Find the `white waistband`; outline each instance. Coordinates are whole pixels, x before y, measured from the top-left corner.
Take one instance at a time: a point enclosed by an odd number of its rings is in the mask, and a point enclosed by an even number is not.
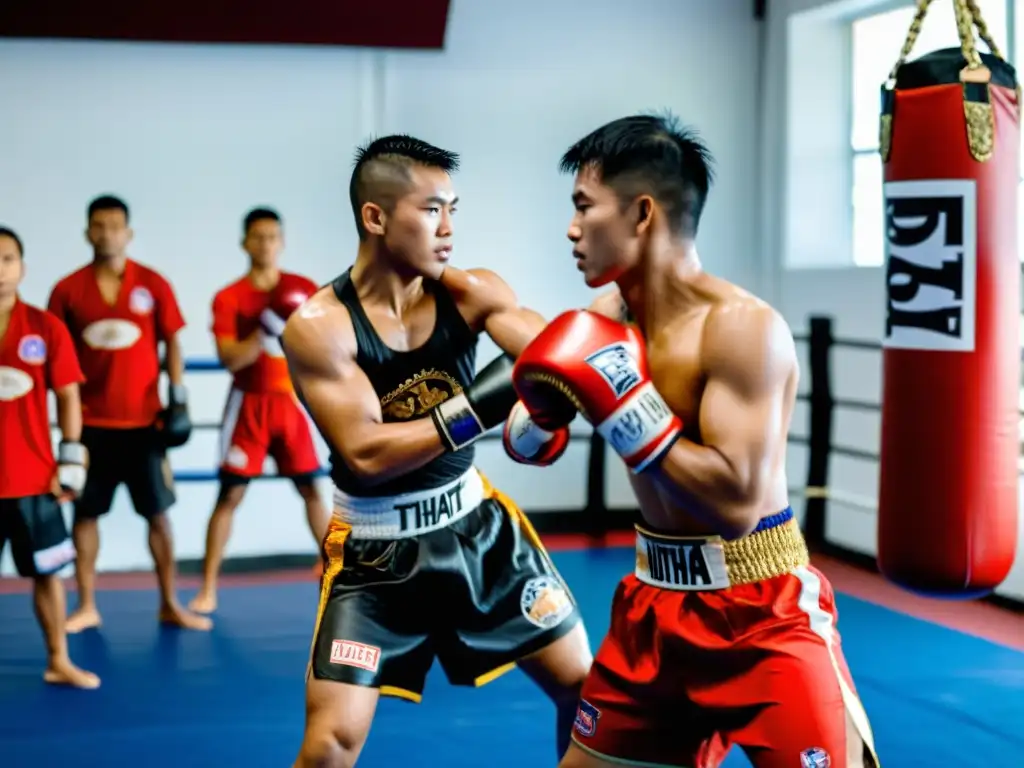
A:
[[[672,539],[657,538],[644,535],[643,531],[637,531],[635,577],[642,582],[660,588],[682,591],[708,591],[728,588],[731,584],[725,556],[724,544],[721,539],[700,537]]]
[[[350,535],[353,539],[401,539],[425,534],[445,527],[475,510],[484,500],[483,481],[475,468],[470,468],[466,473],[445,485],[430,489],[387,497],[353,497],[336,488],[334,492],[334,514],[352,527]]]

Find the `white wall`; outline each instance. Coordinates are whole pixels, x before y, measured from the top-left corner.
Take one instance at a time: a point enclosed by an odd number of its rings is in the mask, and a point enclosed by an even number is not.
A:
[[[130,203],[137,236],[130,253],[171,277],[189,323],[183,337],[187,356],[210,356],[209,306],[214,291],[245,271],[245,258],[238,248],[240,218],[251,205],[271,204],[285,215],[288,241],[285,266],[325,282],[351,263],[356,238],[346,197],[353,148],[371,134],[405,131],[463,153],[464,169],[456,181],[462,198],[456,254],[459,264],[495,267],[532,306],[549,315],[589,299],[570,258],[565,233],[571,212],[568,179],[557,176],[557,159],[570,143],[606,120],[640,110],[670,108],[702,130],[719,160],[719,180],[702,227],[704,259],[725,276],[750,285],[758,280],[757,177],[759,26],[747,0],[638,0],[628,7],[617,0],[529,0],[506,6],[465,0],[453,3],[445,52],[391,52],[349,49],[137,45],[59,42],[0,42],[0,102],[11,119],[0,122],[0,219],[24,236],[30,270],[22,295],[31,302],[43,303],[54,280],[89,258],[83,239],[85,205],[103,191],[121,195]],[[274,480],[254,486],[241,511],[228,556],[312,551],[299,505],[288,484]],[[579,509],[585,495],[586,441],[574,445],[557,472],[515,467],[494,443],[479,448],[480,467],[530,509]],[[101,570],[148,567],[143,524],[131,512],[123,490],[102,525]],[[178,483],[179,501],[173,512],[179,558],[199,557],[216,488],[214,482]],[[195,373],[188,376],[196,421],[219,420],[228,377],[220,373]],[[175,470],[212,469],[217,434],[202,432],[172,457]],[[614,506],[632,506],[623,472],[609,477],[608,499]],[[497,350],[487,341],[480,350],[484,363]],[[9,554],[1,571],[11,573]]]
[[[797,333],[807,331],[809,314],[832,315],[835,334],[846,338],[881,339],[883,329],[883,269],[843,266],[844,254],[851,254],[849,138],[850,82],[849,58],[836,57],[835,50],[849,50],[845,19],[911,3],[905,2],[854,0],[833,3],[828,0],[774,0],[770,2],[764,67],[767,74],[762,140],[763,198],[761,225],[767,263],[773,271],[765,284]],[[834,395],[878,402],[881,390],[881,354],[837,348],[832,357]],[[835,543],[869,555],[876,554],[876,513],[854,505],[830,501],[826,537]],[[878,490],[878,463],[832,455],[829,484],[839,492],[876,503]],[[839,410],[834,424],[833,443],[878,453],[880,443],[880,415]],[[1024,599],[1024,514],[1021,515],[1021,550],[1014,568],[998,593]],[[798,447],[791,452],[791,483],[798,486],[806,483],[806,451]],[[801,405],[793,431],[806,434],[806,408]],[[816,136],[810,153],[805,146],[811,128],[831,133]],[[845,115],[845,122],[837,127],[836,115]],[[805,89],[810,83],[814,98]]]

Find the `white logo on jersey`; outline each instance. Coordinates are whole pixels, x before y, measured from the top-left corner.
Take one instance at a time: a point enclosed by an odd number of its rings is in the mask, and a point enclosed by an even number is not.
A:
[[[18,354],[20,359],[24,362],[31,365],[38,365],[42,364],[46,361],[47,353],[47,347],[43,338],[36,334],[29,334],[21,338],[18,347]]]
[[[0,366],[0,401],[13,401],[25,396],[34,389],[34,382],[31,376],[23,371],[12,367]]]
[[[93,323],[86,327],[82,333],[82,337],[88,346],[94,349],[109,351],[125,350],[130,348],[142,337],[142,330],[138,325],[130,321],[115,319],[105,319]]]
[[[133,313],[141,315],[146,315],[152,312],[155,303],[152,293],[145,287],[140,286],[133,288],[129,296],[129,308]]]

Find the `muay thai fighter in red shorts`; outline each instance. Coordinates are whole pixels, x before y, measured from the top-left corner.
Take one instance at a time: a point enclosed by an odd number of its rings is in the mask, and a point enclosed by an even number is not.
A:
[[[244,216],[242,245],[250,261],[245,275],[217,292],[212,303],[212,329],[220,362],[232,373],[233,380],[226,404],[221,436],[220,490],[208,524],[202,586],[188,607],[201,614],[213,613],[217,607],[217,581],[236,512],[251,480],[262,475],[267,454],[273,458],[278,475],[290,478],[304,505],[308,526],[317,544],[323,539],[329,517],[315,483],[320,464],[309,420],[296,395],[279,339],[289,315],[318,290],[317,284],[305,276],[279,270],[279,261],[285,244],[281,216],[271,208],[254,208]]]
[[[614,597],[611,626],[582,690],[570,749],[561,768],[599,768],[604,765],[718,767],[732,745],[739,745],[757,768],[847,768],[877,765],[870,728],[841,653],[833,591],[822,574],[809,564],[807,548],[789,505],[785,467],[786,440],[797,389],[798,367],[791,331],[769,305],[733,285],[703,272],[693,241],[711,180],[709,152],[693,135],[669,118],[638,116],[613,121],[576,143],[562,159],[563,170],[576,173],[573,197],[576,211],[568,232],[580,270],[591,288],[615,281],[618,290],[600,297],[588,311],[569,312],[555,319],[518,359],[513,377],[522,402],[538,430],[562,427],[579,410],[627,463],[645,523],[637,529],[635,572],[623,578]]]

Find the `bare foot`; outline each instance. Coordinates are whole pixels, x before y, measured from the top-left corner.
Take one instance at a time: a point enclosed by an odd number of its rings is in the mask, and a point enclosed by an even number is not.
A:
[[[161,623],[185,629],[201,631],[209,631],[213,625],[212,620],[207,617],[196,614],[175,605],[162,607],[158,615]]]
[[[46,683],[57,685],[64,685],[82,689],[97,689],[100,685],[100,678],[93,673],[80,669],[68,660],[57,663],[52,663],[43,674],[43,678]]]
[[[97,609],[94,607],[90,608],[78,608],[67,617],[65,624],[65,630],[67,634],[76,634],[87,629],[98,628],[102,626],[102,619]]]
[[[204,614],[211,614],[215,612],[218,604],[216,594],[212,592],[208,593],[200,591],[189,604],[189,609],[195,613]]]

